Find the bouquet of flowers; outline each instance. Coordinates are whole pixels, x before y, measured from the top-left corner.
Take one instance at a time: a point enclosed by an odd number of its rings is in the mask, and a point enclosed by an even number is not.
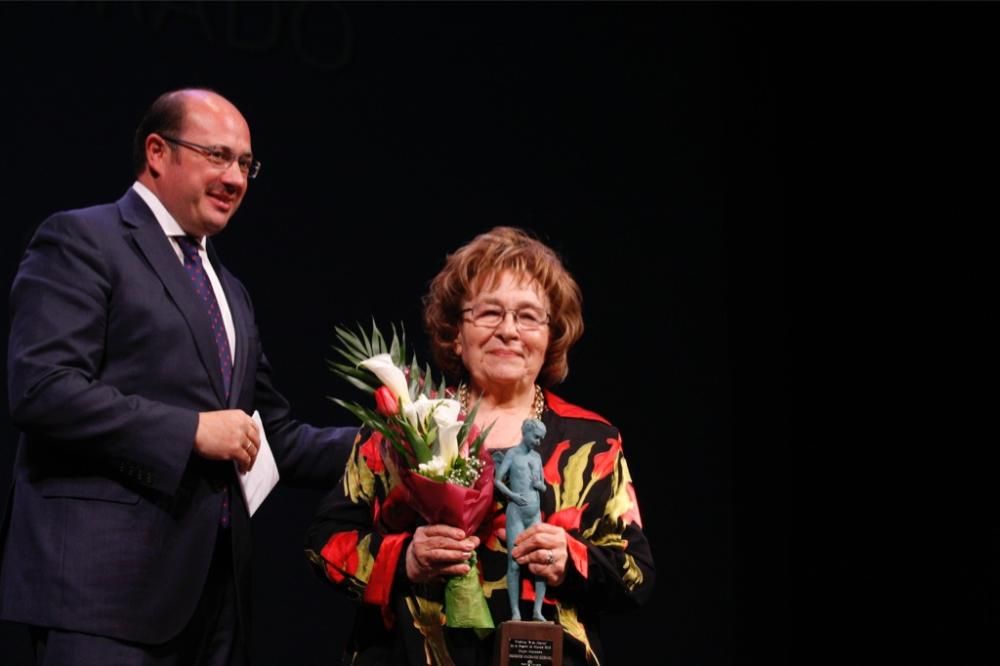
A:
[[[394,325],[389,345],[374,323],[370,337],[359,327],[358,334],[339,327],[335,328],[338,344],[333,348],[347,362],[330,362],[331,370],[361,390],[374,395],[375,410],[354,403],[333,399],[382,436],[387,455],[397,463],[401,482],[408,492],[413,509],[429,524],[445,524],[462,529],[468,536],[476,531],[492,505],[494,472],[492,460],[482,445],[490,428],[480,431],[473,424],[478,405],[461,421],[459,401],[450,397],[443,381],[435,388],[429,364],[422,371],[414,354],[407,364],[404,335],[397,336]],[[445,613],[447,626],[486,630],[494,627],[482,590],[474,552],[469,560],[470,571],[463,576],[450,577],[445,586]]]

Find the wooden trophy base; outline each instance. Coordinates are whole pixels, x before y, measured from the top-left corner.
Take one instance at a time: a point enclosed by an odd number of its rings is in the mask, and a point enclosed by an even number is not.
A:
[[[538,621],[512,621],[500,623],[497,635],[497,644],[495,666],[562,666],[563,634],[561,625],[552,622]]]

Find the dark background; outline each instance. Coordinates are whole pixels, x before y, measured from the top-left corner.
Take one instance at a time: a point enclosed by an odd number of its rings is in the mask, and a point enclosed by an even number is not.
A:
[[[352,4],[122,3],[0,4],[1,175],[6,223],[0,265],[7,286],[33,228],[53,211],[115,200],[132,184],[129,141],[143,110],[162,91],[190,85],[213,87],[234,101],[249,120],[262,171],[228,230],[214,240],[226,264],[249,288],[279,385],[304,421],[349,425],[349,415],[326,399],[348,391],[325,370],[335,324],[402,321],[422,357],[419,299],[448,252],[498,223],[528,227],[559,252],[584,289],[587,333],[571,355],[571,373],[559,395],[603,414],[620,427],[660,574],[653,602],[638,612],[607,619],[608,663],[729,664],[995,663],[996,601],[996,519],[978,522],[968,507],[997,507],[968,476],[977,468],[967,416],[983,406],[962,374],[976,359],[970,334],[996,305],[974,300],[968,286],[983,280],[980,195],[990,189],[990,169],[971,168],[996,137],[990,100],[998,62],[995,5],[922,3]],[[310,573],[302,552],[303,532],[321,494],[283,486],[255,516],[255,656],[259,664],[334,664],[351,622],[351,608]],[[26,639],[19,627],[0,623],[0,664],[27,664]],[[16,433],[7,420],[0,431],[0,487],[8,487]]]

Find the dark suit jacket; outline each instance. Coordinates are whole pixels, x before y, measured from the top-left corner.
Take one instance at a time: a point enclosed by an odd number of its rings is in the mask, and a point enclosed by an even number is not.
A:
[[[250,299],[242,284],[223,267],[209,244],[209,256],[224,288],[233,317],[236,340],[231,396],[226,402],[209,321],[170,242],[142,199],[131,189],[117,203],[55,214],[41,225],[24,256],[12,288],[8,372],[11,416],[21,431],[0,559],[0,619],[156,644],[174,637],[190,619],[205,580],[219,526],[222,488],[229,485],[232,495],[232,536],[241,620],[248,628],[250,539],[248,515],[231,462],[210,462],[192,453],[199,412],[229,408],[259,411],[283,478],[330,486],[338,480],[356,428],[319,429],[291,420],[287,401],[272,387],[270,367],[261,348]]]

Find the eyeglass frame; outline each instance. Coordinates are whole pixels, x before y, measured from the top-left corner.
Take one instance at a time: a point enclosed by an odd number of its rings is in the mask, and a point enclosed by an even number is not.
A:
[[[502,311],[499,321],[492,325],[477,323],[475,316],[467,320],[475,326],[482,328],[494,329],[500,326],[506,319],[507,314],[512,313],[515,327],[519,330],[535,331],[540,330],[551,323],[551,314],[547,311],[543,309],[530,306],[523,306],[519,308],[504,308],[496,304],[488,303],[481,303],[475,306],[461,309],[460,313],[465,321],[465,313],[471,313],[478,307],[487,306],[494,307]],[[544,321],[540,322],[536,328],[529,327],[525,328],[521,322],[519,311],[524,310],[534,310],[539,309],[544,315]]]
[[[161,138],[170,143],[185,147],[201,154],[211,163],[218,168],[225,170],[229,169],[235,161],[241,172],[250,180],[256,179],[261,167],[261,162],[254,159],[252,155],[236,155],[229,147],[220,145],[207,146],[183,140],[163,134],[158,134]],[[225,153],[231,156],[224,165],[216,160],[226,160]],[[244,168],[245,163],[240,161],[248,157],[250,161]]]

